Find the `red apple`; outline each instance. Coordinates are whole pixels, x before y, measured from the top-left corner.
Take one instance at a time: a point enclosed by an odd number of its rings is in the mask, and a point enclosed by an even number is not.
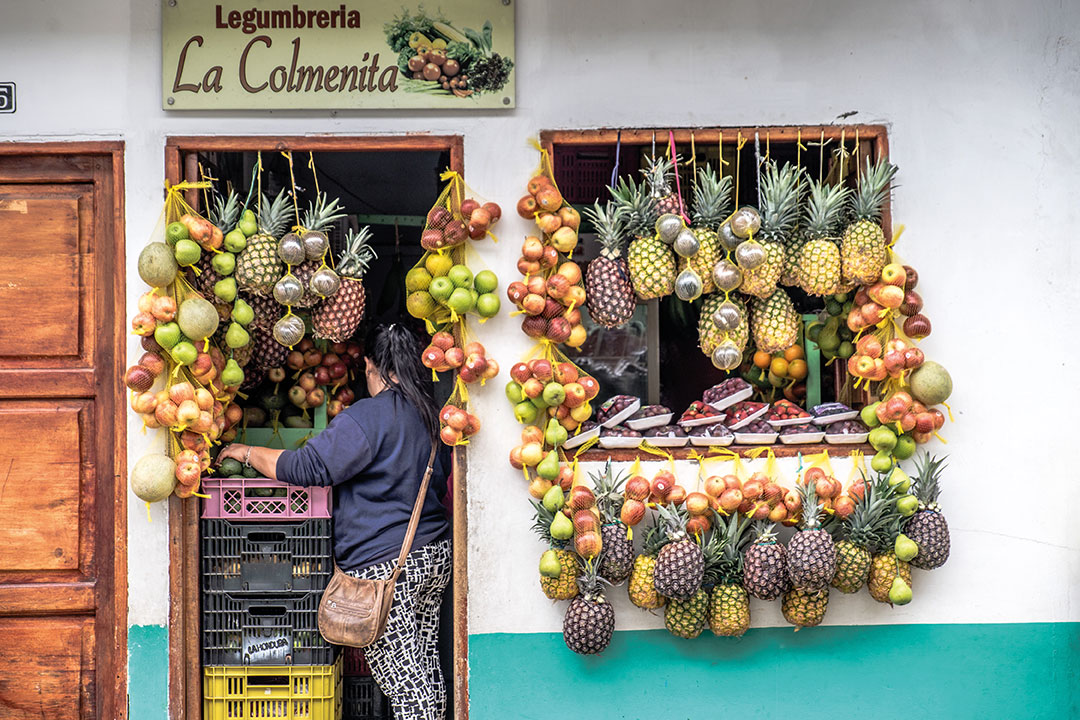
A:
[[[528,365],[522,361],[513,365],[510,370],[510,375],[512,379],[520,385],[524,385],[525,382],[532,377],[532,372]]]
[[[599,383],[592,376],[586,375],[581,375],[578,382],[585,390],[587,399],[591,401],[598,395],[600,388]]]
[[[515,281],[510,284],[507,289],[507,294],[509,301],[518,306],[528,293],[528,290],[524,283],[520,281]]]
[[[450,347],[444,354],[446,362],[453,368],[460,368],[465,359],[464,351],[460,348],[456,347]]]
[[[545,383],[551,381],[554,377],[553,372],[553,368],[551,364],[547,359],[540,358],[529,361],[529,368],[535,378]]]

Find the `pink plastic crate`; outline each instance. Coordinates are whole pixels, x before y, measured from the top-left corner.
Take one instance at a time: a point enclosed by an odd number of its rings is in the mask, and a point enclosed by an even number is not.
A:
[[[265,478],[203,478],[201,491],[210,497],[203,500],[202,518],[269,521],[320,518],[331,518],[332,500],[332,487],[298,487]]]

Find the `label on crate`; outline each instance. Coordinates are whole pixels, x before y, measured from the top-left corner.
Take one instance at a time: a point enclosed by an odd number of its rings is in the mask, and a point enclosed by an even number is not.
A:
[[[246,637],[244,644],[244,655],[247,662],[285,661],[290,650],[291,645],[289,637],[283,636],[268,638],[264,636],[259,637]]]

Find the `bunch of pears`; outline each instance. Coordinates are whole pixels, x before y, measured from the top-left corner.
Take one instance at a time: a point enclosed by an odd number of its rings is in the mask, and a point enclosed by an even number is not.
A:
[[[825,359],[838,358],[845,361],[855,353],[854,334],[848,327],[845,320],[850,310],[854,305],[854,295],[850,293],[840,293],[827,298],[825,305],[825,319],[811,324],[807,329],[807,337],[816,343]]]

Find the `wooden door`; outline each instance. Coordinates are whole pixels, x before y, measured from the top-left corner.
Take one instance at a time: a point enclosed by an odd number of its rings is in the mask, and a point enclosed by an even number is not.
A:
[[[124,344],[121,144],[0,145],[0,665],[0,718],[107,719],[126,717],[126,483],[122,375]]]

